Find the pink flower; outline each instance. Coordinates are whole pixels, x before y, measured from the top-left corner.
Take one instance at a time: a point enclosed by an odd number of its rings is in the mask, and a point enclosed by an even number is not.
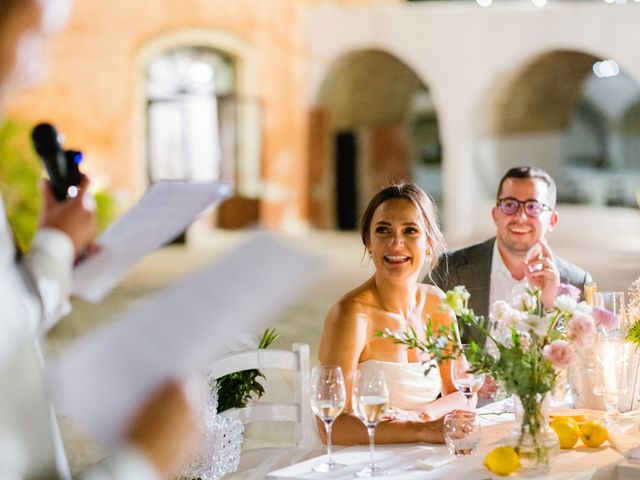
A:
[[[558,287],[556,295],[558,296],[567,295],[574,299],[576,302],[580,300],[581,293],[580,289],[574,286],[575,285],[561,283]]]
[[[619,327],[620,321],[619,317],[612,312],[608,310],[597,307],[593,308],[593,314],[595,319],[598,326],[601,326],[607,330],[615,329]]]
[[[543,354],[549,358],[555,367],[562,368],[566,367],[575,361],[575,356],[574,352],[569,343],[563,340],[555,340],[543,348]]]
[[[569,321],[567,327],[567,336],[577,347],[585,347],[589,345],[593,342],[596,332],[596,327],[594,319],[590,316],[582,313],[576,312]]]

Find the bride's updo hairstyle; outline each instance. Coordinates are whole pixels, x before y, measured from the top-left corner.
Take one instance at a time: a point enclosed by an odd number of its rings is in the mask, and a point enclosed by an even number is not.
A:
[[[403,182],[386,187],[378,192],[370,201],[362,216],[360,223],[360,233],[365,247],[368,247],[369,242],[371,222],[375,211],[380,205],[389,200],[396,199],[403,199],[412,202],[420,211],[425,222],[427,242],[430,248],[430,253],[425,262],[428,268],[429,273],[435,268],[441,255],[445,253],[446,249],[446,244],[442,233],[438,225],[437,216],[437,209],[433,199],[414,183]]]

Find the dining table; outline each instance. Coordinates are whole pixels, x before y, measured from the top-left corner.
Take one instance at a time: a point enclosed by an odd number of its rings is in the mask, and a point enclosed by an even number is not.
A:
[[[516,472],[507,477],[497,475],[486,468],[483,464],[486,455],[495,448],[504,444],[511,431],[517,428],[514,417],[503,401],[488,405],[477,410],[481,420],[481,440],[478,449],[471,455],[455,456],[450,453],[445,445],[423,444],[416,443],[375,445],[375,462],[388,472],[382,479],[389,480],[479,480],[513,478],[552,480],[640,480],[640,460],[627,459],[607,442],[596,448],[587,448],[580,442],[572,449],[560,449],[547,471],[534,473]],[[338,480],[358,478],[355,473],[367,466],[370,458],[369,445],[358,445],[334,450],[333,457],[336,462],[346,465],[344,469],[327,473],[314,472],[313,466],[326,460],[326,455],[317,456],[271,472],[266,476],[270,480]],[[622,420],[627,434],[637,436],[640,443],[640,418],[636,415],[628,415]],[[601,416],[604,412],[588,411],[591,417]]]

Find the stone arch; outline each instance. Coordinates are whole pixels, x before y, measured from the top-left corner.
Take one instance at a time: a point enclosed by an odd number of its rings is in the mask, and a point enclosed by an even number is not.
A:
[[[355,221],[372,195],[383,185],[400,180],[414,180],[437,197],[441,198],[441,183],[440,174],[441,152],[435,105],[427,87],[414,70],[402,60],[386,50],[368,48],[346,52],[331,64],[318,91],[311,122],[311,163],[310,206],[311,216],[316,226],[348,228],[355,225]],[[334,208],[336,213],[335,223],[333,216]],[[333,196],[334,184],[337,195]],[[424,185],[431,180],[432,185]]]
[[[640,134],[640,99],[639,99],[631,105],[627,109],[622,116],[619,127],[621,132],[625,134],[629,134],[636,135]]]
[[[482,107],[483,122],[478,122],[476,153],[478,176],[481,180],[481,194],[485,200],[492,199],[500,177],[509,167],[528,163],[543,168],[553,176],[558,184],[559,201],[563,203],[586,203],[596,205],[624,205],[627,197],[630,203],[634,199],[632,180],[624,178],[625,187],[620,187],[620,169],[627,163],[624,157],[631,150],[616,130],[621,106],[634,96],[629,94],[628,83],[634,81],[621,70],[619,82],[606,84],[614,87],[603,87],[605,81],[594,76],[594,64],[603,59],[584,51],[559,49],[540,53],[524,62],[510,74],[496,82]],[[605,88],[598,95],[594,95],[598,88]]]
[[[514,72],[507,81],[505,86],[494,96],[491,110],[495,113],[489,117],[488,130],[489,134],[510,135],[525,133],[555,131],[564,129],[568,126],[571,114],[581,94],[581,87],[587,75],[591,72],[593,64],[598,58],[590,54],[577,51],[558,50],[539,54]]]
[[[135,95],[134,151],[135,191],[139,197],[148,186],[146,171],[146,152],[145,133],[147,128],[145,111],[146,103],[144,76],[145,67],[151,59],[167,51],[183,47],[202,47],[209,48],[222,52],[233,59],[236,72],[236,94],[238,98],[256,102],[255,108],[250,105],[241,106],[237,112],[238,129],[237,134],[237,161],[236,188],[239,193],[248,197],[258,198],[260,186],[260,114],[257,108],[258,91],[258,61],[257,54],[252,46],[237,37],[221,30],[199,29],[181,29],[157,36],[147,42],[139,49],[136,60]]]

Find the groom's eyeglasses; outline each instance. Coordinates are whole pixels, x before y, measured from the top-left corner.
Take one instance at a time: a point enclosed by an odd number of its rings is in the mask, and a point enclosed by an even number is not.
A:
[[[517,213],[521,205],[524,207],[525,214],[529,217],[536,218],[543,212],[553,210],[549,206],[535,200],[521,201],[511,197],[509,197],[498,200],[497,205],[498,209],[505,215],[510,216]]]

